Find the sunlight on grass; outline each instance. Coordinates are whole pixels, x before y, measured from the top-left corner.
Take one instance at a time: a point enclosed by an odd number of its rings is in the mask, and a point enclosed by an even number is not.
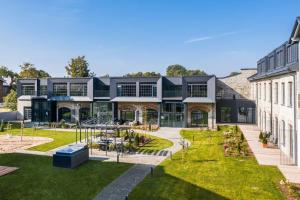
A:
[[[275,167],[263,166],[258,165],[254,157],[225,157],[223,146],[223,131],[210,131],[188,130],[183,130],[181,133],[183,137],[191,141],[192,144],[187,151],[181,151],[173,155],[173,160],[166,160],[154,170],[154,177],[148,176],[143,182],[138,185],[130,195],[130,199],[179,199],[183,200],[188,199],[284,199],[278,187],[278,183],[283,177],[279,170]],[[194,143],[192,141],[194,135]]]

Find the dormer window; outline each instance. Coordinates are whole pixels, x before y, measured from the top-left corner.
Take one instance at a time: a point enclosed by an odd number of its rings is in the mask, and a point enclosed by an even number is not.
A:
[[[21,87],[21,94],[23,95],[30,96],[35,95],[35,85],[33,84],[22,84]]]
[[[207,97],[207,83],[205,82],[201,83],[194,83],[188,84],[188,97]]]

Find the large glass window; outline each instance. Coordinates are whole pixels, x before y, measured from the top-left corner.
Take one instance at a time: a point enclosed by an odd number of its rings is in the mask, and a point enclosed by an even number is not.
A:
[[[61,108],[59,108],[58,113],[58,119],[59,121],[63,120],[67,122],[71,122],[71,110],[69,108],[63,107]]]
[[[22,84],[21,87],[21,94],[24,95],[35,95],[35,85],[33,84]]]
[[[126,96],[124,97],[136,96],[136,83],[123,83],[121,84],[117,84],[117,96]]]
[[[188,96],[191,97],[207,97],[207,83],[200,83],[196,84],[188,84]]]
[[[208,125],[208,114],[207,112],[199,111],[192,111],[191,114],[191,126],[194,127],[207,127]]]
[[[98,123],[101,124],[105,123],[110,122],[113,120],[112,117],[112,103],[110,102],[102,102],[98,101],[100,102],[93,102],[93,107],[92,109],[93,117],[98,119]]]
[[[183,127],[184,125],[184,118],[183,109],[184,111],[183,105],[182,103],[172,102],[166,102],[168,103],[163,103],[162,107],[161,120],[161,126],[170,127]]]
[[[221,117],[220,121],[223,122],[231,122],[231,108],[229,107],[221,107],[220,112],[221,112],[221,116],[219,117]]]
[[[47,95],[48,91],[47,93],[47,85],[40,85],[40,95]]]
[[[147,109],[146,111],[146,115],[143,117],[145,117],[144,119],[146,123],[151,124],[156,124],[158,120],[158,112],[156,110],[152,109]]]
[[[157,95],[157,84],[155,83],[140,83],[139,88],[139,95],[142,97],[156,97]]]
[[[128,110],[122,110],[121,113],[121,120],[125,122],[131,122],[135,120],[135,116],[134,111]]]
[[[87,84],[85,83],[71,83],[70,86],[70,96],[87,96]]]
[[[163,97],[181,97],[182,95],[182,86],[180,85],[167,85],[169,86],[164,86],[163,91]]]
[[[67,96],[67,83],[54,83],[53,86],[53,96]]]

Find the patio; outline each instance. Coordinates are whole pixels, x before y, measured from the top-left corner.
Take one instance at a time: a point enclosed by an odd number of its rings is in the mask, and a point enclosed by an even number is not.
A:
[[[240,128],[244,134],[245,137],[252,151],[256,158],[257,162],[261,165],[270,165],[277,166],[287,180],[293,183],[300,183],[300,168],[296,166],[290,165],[282,165],[280,161],[280,151],[279,149],[271,148],[263,148],[260,142],[259,141],[259,135],[260,131],[258,127],[255,125],[239,125]]]

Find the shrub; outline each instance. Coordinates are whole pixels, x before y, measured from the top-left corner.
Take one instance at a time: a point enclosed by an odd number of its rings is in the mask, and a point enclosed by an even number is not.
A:
[[[138,147],[140,142],[140,138],[138,134],[136,134],[134,138],[134,145]]]
[[[0,126],[0,132],[4,132],[4,123],[2,119]]]
[[[262,140],[264,137],[262,132],[260,132],[259,137],[259,141],[263,141]]]
[[[267,144],[267,138],[265,137],[263,137],[262,142],[262,144]]]

